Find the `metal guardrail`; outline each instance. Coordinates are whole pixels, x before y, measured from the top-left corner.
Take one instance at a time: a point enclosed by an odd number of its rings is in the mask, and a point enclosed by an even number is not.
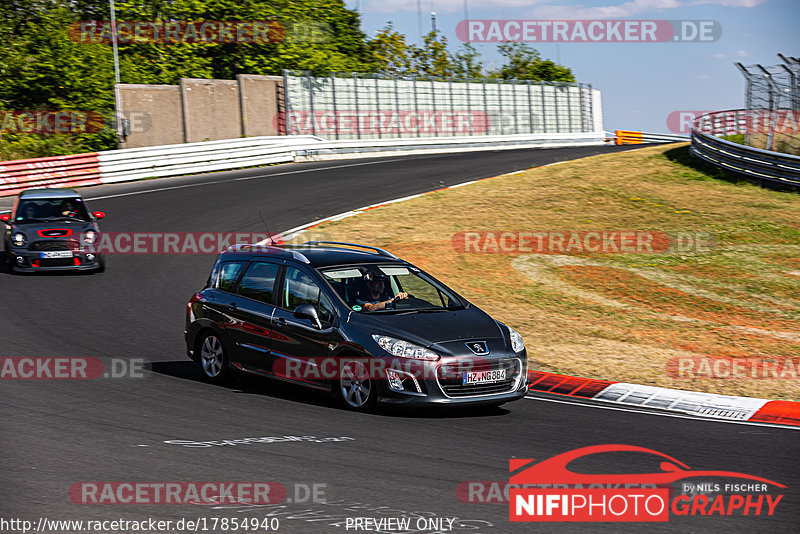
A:
[[[613,139],[616,145],[632,144],[655,143],[687,142],[691,139],[687,136],[668,134],[650,133],[638,131],[634,131],[616,130],[611,138]]]
[[[690,153],[703,160],[736,175],[768,183],[786,185],[796,187],[800,186],[800,156],[786,154],[764,150],[734,143],[721,138],[707,132],[700,131],[697,127],[698,123],[709,120],[707,115],[698,118],[692,130]]]
[[[51,186],[72,187],[113,183],[156,177],[172,176],[258,166],[277,163],[314,160],[374,157],[382,155],[460,152],[473,150],[602,145],[604,132],[519,135],[473,137],[451,137],[324,141],[316,136],[304,135],[241,138],[225,140],[127,149],[69,156],[0,162],[0,197],[15,195],[25,189]]]

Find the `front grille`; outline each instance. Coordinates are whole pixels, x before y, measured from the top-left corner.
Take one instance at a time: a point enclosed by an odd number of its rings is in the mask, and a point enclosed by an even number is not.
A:
[[[61,267],[74,266],[73,258],[51,258],[49,259],[43,259],[39,260],[38,267]]]
[[[49,240],[45,241],[36,241],[31,243],[28,250],[35,251],[53,251],[74,250],[78,249],[77,241],[69,240]]]
[[[503,381],[486,384],[480,384],[462,385],[462,380],[464,369],[453,367],[447,369],[439,368],[437,372],[437,380],[444,393],[449,397],[461,397],[507,393],[512,391],[517,382],[521,365],[519,359],[503,359],[476,363],[471,367],[471,371],[483,371],[505,369],[507,378]]]

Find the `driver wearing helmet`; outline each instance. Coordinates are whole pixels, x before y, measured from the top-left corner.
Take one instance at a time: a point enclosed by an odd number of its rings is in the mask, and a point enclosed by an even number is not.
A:
[[[400,292],[393,297],[385,300],[386,292],[386,285],[387,277],[384,273],[368,272],[363,277],[367,290],[364,298],[358,299],[358,303],[368,312],[373,311],[377,311],[385,309],[387,305],[398,299],[408,299],[408,294],[404,292]]]

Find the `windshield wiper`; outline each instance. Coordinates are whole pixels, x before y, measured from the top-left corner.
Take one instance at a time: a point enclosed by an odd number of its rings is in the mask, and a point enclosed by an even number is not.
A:
[[[426,308],[411,310],[401,311],[394,315],[402,315],[416,313],[432,313],[437,312],[452,311],[456,309],[462,309],[460,308],[447,308],[440,307],[436,308]]]

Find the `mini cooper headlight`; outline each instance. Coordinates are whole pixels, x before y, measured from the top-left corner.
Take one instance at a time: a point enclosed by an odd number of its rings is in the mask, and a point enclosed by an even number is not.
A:
[[[12,236],[11,240],[13,245],[19,247],[24,246],[27,240],[25,234],[24,234],[20,232],[15,232]]]
[[[97,232],[93,230],[87,230],[83,235],[83,239],[84,243],[90,244],[94,244],[96,242],[97,238]]]
[[[409,342],[391,337],[375,334],[372,337],[385,351],[394,356],[398,357],[430,361],[435,361],[439,359],[439,355],[433,351]]]

